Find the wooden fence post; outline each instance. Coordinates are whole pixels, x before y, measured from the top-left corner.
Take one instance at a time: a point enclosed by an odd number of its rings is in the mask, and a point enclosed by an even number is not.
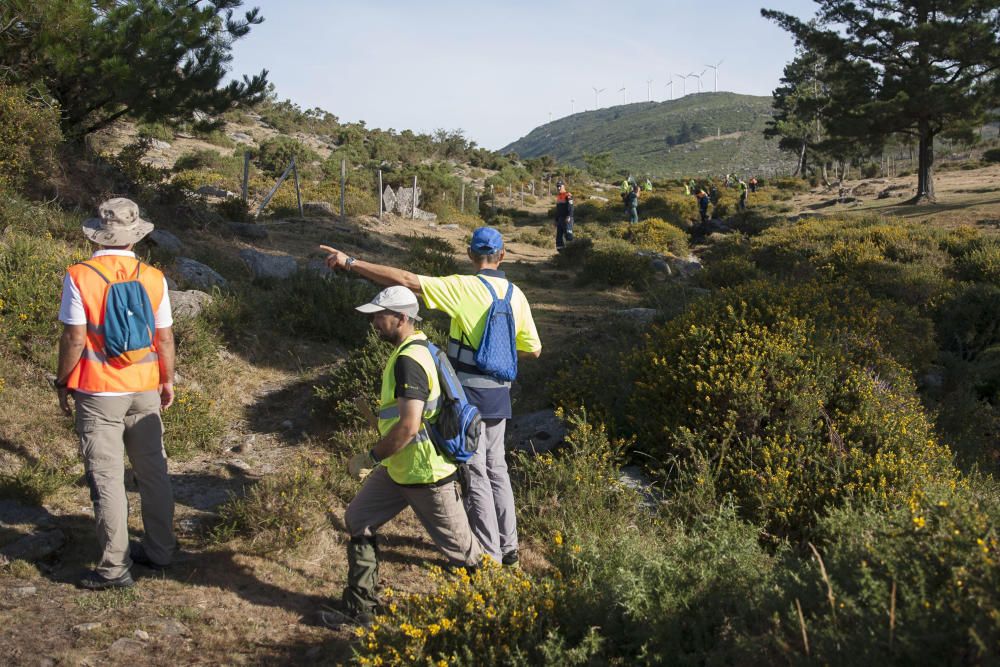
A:
[[[461,188],[461,195],[460,212],[464,214],[465,191],[465,183],[466,182],[462,181]]]
[[[415,219],[415,213],[417,206],[417,177],[418,176],[414,175],[413,180],[412,202],[411,213],[411,219]]]
[[[378,190],[379,208],[378,215],[379,219],[382,219],[384,205],[383,198],[383,194],[382,173],[381,169],[378,169]]]
[[[248,181],[249,177],[250,153],[248,150],[244,155],[243,177],[242,182],[242,201],[245,206],[248,200]]]
[[[300,190],[299,180],[295,161],[295,157],[293,154],[291,161],[291,168],[293,173],[299,214],[299,218],[304,218],[304,214]]]
[[[342,220],[345,218],[345,197],[346,175],[346,159],[341,159],[340,180],[340,216]]]

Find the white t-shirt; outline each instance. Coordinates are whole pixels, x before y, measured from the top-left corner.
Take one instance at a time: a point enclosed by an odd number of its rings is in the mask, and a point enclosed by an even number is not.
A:
[[[67,272],[64,278],[61,302],[58,318],[61,322],[67,325],[83,325],[87,323],[86,314],[78,287]],[[169,327],[173,325],[168,286],[164,277],[163,298],[158,308],[154,314],[154,322],[157,329]],[[93,254],[92,258],[104,256],[119,256],[135,258],[135,254],[131,251],[115,250],[99,250]],[[136,392],[81,392],[99,396],[117,396],[128,395]]]

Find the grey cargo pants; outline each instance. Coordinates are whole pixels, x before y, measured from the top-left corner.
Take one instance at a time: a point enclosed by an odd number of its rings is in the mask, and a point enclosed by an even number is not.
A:
[[[504,439],[506,419],[488,419],[484,421],[478,449],[468,463],[469,475],[469,488],[464,500],[472,531],[483,546],[485,552],[500,563],[504,555],[518,551],[518,541],[513,493],[505,455]]]

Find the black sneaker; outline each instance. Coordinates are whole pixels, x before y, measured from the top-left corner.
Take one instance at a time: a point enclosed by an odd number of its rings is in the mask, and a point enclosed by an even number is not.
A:
[[[98,591],[114,588],[130,588],[136,584],[128,571],[120,577],[111,579],[106,578],[95,571],[90,571],[79,580],[78,585],[82,588]]]
[[[129,553],[131,560],[135,563],[154,570],[162,571],[168,568],[170,564],[160,564],[151,560],[145,551],[141,543],[131,543]]]
[[[519,567],[519,558],[518,551],[512,551],[502,555],[501,564],[507,567]]]

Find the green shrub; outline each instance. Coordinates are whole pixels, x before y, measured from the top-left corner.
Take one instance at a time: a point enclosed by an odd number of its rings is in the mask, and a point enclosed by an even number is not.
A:
[[[173,171],[177,172],[203,170],[208,170],[214,172],[224,172],[242,175],[242,158],[234,155],[224,155],[215,150],[207,149],[199,149],[181,156],[174,162]]]
[[[514,455],[515,485],[520,513],[520,526],[524,532],[547,539],[558,531],[579,533],[608,531],[638,513],[640,499],[636,491],[622,485],[619,480],[619,469],[624,457],[625,443],[609,440],[603,425],[588,422],[585,412],[569,416],[566,445],[557,452],[537,455],[519,452]]]
[[[435,566],[431,568],[430,579],[434,592],[399,595],[391,589],[386,591],[387,609],[370,628],[358,628],[354,633],[358,641],[353,663],[359,665],[463,665],[486,664],[494,665],[585,664],[598,647],[594,641],[574,651],[552,641],[549,630],[559,626],[566,586],[560,582],[546,579],[536,580],[519,569],[503,568],[487,558],[472,576],[462,572],[450,577]],[[556,662],[547,662],[546,656]]]
[[[137,127],[138,136],[145,138],[158,140],[171,143],[174,139],[174,129],[163,123],[140,123]]]
[[[638,223],[617,225],[611,230],[611,234],[626,240],[642,249],[664,254],[671,254],[679,256],[685,256],[689,253],[687,233],[675,225],[658,218],[647,218]]]
[[[839,346],[835,330],[817,334],[812,323],[778,307],[768,315],[726,293],[721,298],[699,302],[687,314],[651,331],[642,349],[629,359],[634,385],[628,414],[639,439],[637,445],[665,470],[678,468],[693,471],[680,485],[712,484],[723,494],[734,494],[744,516],[779,534],[809,534],[816,518],[849,497],[880,499],[890,503],[906,497],[929,480],[953,475],[948,449],[937,444],[907,374],[888,357],[873,365],[869,354],[855,352],[851,345]]]
[[[989,149],[983,152],[983,160],[989,163],[995,163],[1000,162],[1000,148]]]
[[[419,275],[440,276],[452,275],[458,273],[459,267],[454,255],[454,248],[446,240],[434,237],[414,237],[408,240],[409,251],[405,264],[408,270]]]
[[[1000,242],[991,240],[983,242],[978,246],[956,260],[956,268],[961,278],[967,280],[991,283],[1000,287]]]
[[[59,126],[59,110],[30,100],[26,88],[0,83],[0,186],[6,181],[15,186],[24,185],[29,179],[45,177],[55,169],[56,149],[63,140]]]
[[[314,340],[327,341],[333,340],[348,344],[353,344],[362,340],[369,326],[366,318],[354,310],[356,306],[370,300],[378,290],[370,282],[335,276],[323,277],[310,272],[298,272],[286,280],[262,282],[264,290],[258,297],[257,311],[262,324],[275,331],[280,331],[287,335]]]
[[[200,391],[181,386],[176,389],[174,405],[162,413],[164,425],[164,447],[171,458],[184,459],[200,451],[210,451],[217,448],[225,429],[225,424],[218,411],[215,401],[207,397]]]
[[[46,459],[42,459],[32,463],[23,463],[15,472],[8,474],[0,473],[0,497],[12,498],[33,505],[40,505],[59,490],[73,481],[74,476],[70,471],[67,463],[55,463]]]
[[[256,553],[265,553],[293,548],[325,525],[325,513],[328,502],[326,485],[312,462],[304,462],[292,467],[292,472],[265,478],[255,484],[241,497],[233,497],[219,508],[218,522],[212,530],[213,541],[226,542],[238,537],[245,539],[246,548]]]
[[[582,267],[578,277],[580,284],[601,284],[609,286],[627,286],[636,289],[644,289],[652,279],[653,271],[648,257],[639,256],[634,246],[624,241],[608,241],[594,246],[592,250],[585,254]]]
[[[46,368],[55,367],[55,345],[63,327],[57,320],[63,276],[67,266],[85,258],[83,253],[68,248],[64,243],[53,241],[50,234],[45,231],[41,237],[32,237],[22,233],[9,233],[0,239],[0,333],[6,348]]]
[[[303,167],[320,158],[313,150],[297,140],[290,137],[279,135],[266,140],[261,143],[257,157],[258,166],[267,174],[274,177],[280,176],[288,166],[293,156],[294,156],[301,175]]]
[[[313,411],[315,415],[328,418],[339,428],[359,428],[368,424],[355,404],[355,400],[360,399],[366,401],[374,413],[378,411],[378,395],[383,370],[393,349],[391,344],[380,339],[374,330],[369,329],[366,339],[361,346],[352,350],[344,361],[334,369],[330,381],[324,385],[314,387],[315,401]]]
[[[995,526],[1000,525],[1000,505],[994,480],[972,479],[957,485],[932,486],[890,512],[866,505],[836,511],[821,522],[825,574],[815,567],[808,574],[802,599],[813,657],[820,662],[843,662],[843,646],[852,646],[851,660],[871,664],[993,664],[1000,656],[1000,569],[996,564],[1000,542]],[[789,623],[786,638],[794,636]]]

